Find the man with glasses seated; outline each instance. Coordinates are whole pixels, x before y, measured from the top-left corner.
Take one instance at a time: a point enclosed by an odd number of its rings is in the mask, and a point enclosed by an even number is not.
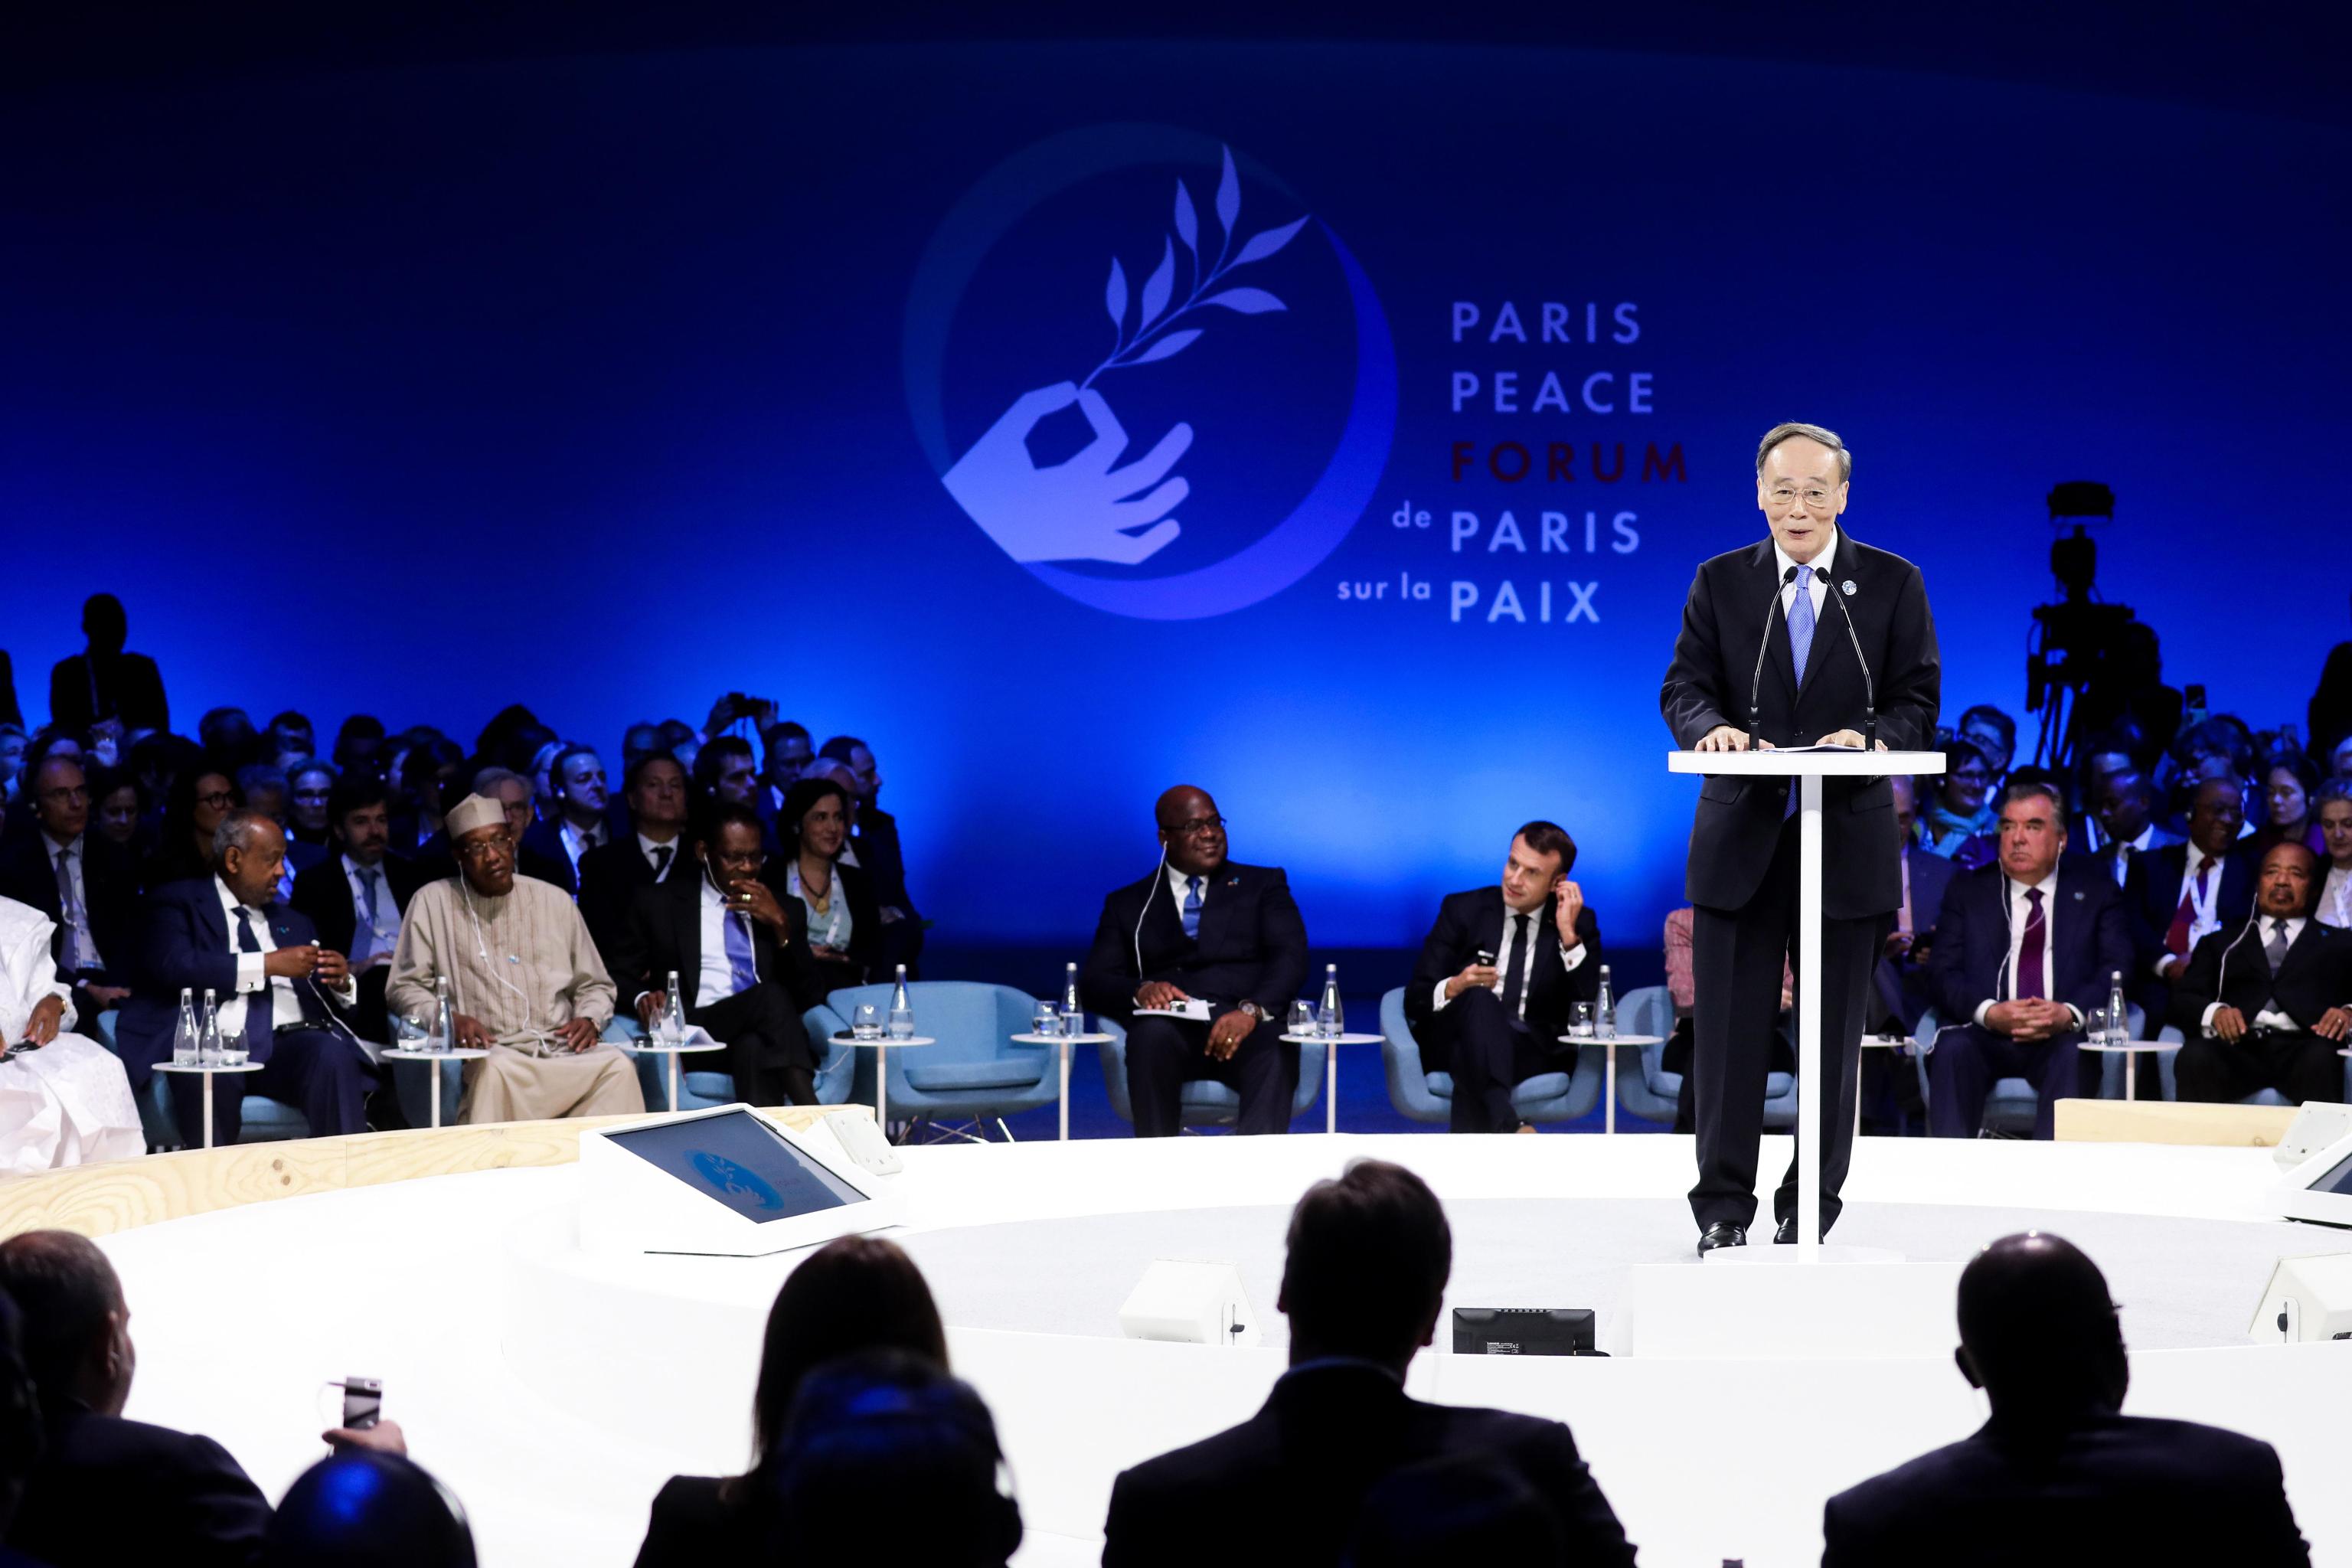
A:
[[[636,889],[629,919],[612,951],[613,973],[649,1029],[668,1008],[667,977],[677,975],[684,1019],[723,1043],[736,1099],[759,1106],[815,1103],[815,1059],[801,1015],[823,997],[823,984],[809,949],[804,908],[799,900],[780,900],[761,877],[765,862],[761,822],[752,805],[730,802],[711,809],[695,849],[695,870]]]
[[[52,954],[58,978],[69,987],[76,1016],[93,1023],[100,1014],[128,998],[138,907],[138,871],[128,852],[104,836],[89,832],[92,805],[82,763],[70,756],[52,756],[35,766],[26,781],[38,831],[9,845],[0,861],[0,892],[45,914],[55,927]]]
[[[1226,822],[1206,792],[1181,784],[1161,795],[1154,811],[1163,861],[1149,876],[1108,896],[1082,979],[1082,996],[1088,1010],[1118,1020],[1128,1032],[1126,1058],[1137,1136],[1172,1136],[1180,1131],[1181,1086],[1187,1079],[1213,1079],[1238,1090],[1241,1101],[1237,1131],[1243,1133],[1286,1132],[1299,1071],[1298,1047],[1280,1041],[1288,1009],[1308,973],[1305,927],[1282,870],[1228,861]],[[1189,999],[1207,1003],[1211,1017],[1203,1021],[1137,1011],[1168,1009]]]

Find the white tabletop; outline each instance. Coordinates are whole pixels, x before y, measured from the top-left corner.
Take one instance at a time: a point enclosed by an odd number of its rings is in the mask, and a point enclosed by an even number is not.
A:
[[[1595,1035],[1563,1035],[1557,1037],[1560,1042],[1580,1045],[1606,1045],[1641,1047],[1665,1043],[1666,1037],[1651,1035],[1622,1034],[1605,1038]]]
[[[249,1061],[237,1064],[183,1064],[173,1062],[157,1062],[152,1070],[161,1072],[195,1074],[258,1072],[268,1064]]]
[[[626,1048],[639,1052],[652,1054],[686,1054],[724,1049],[726,1043],[714,1040],[691,1043],[662,1043],[647,1039],[628,1042]]]
[[[885,1036],[868,1039],[861,1039],[846,1034],[837,1034],[829,1037],[831,1043],[869,1047],[921,1047],[938,1043],[935,1037],[919,1036],[904,1038],[894,1038]]]
[[[1829,752],[1773,750],[1713,752],[1677,751],[1668,752],[1668,768],[1672,773],[1748,776],[1784,776],[1812,773],[1834,777],[1872,777],[1896,774],[1942,774],[1947,763],[1943,752],[1868,752],[1842,748]]]
[[[2089,1052],[2116,1054],[2129,1052],[2178,1049],[2182,1042],[2135,1041],[2115,1044],[2095,1044],[2085,1041],[2078,1044],[2078,1050]]]
[[[1380,1043],[1385,1037],[1376,1034],[1346,1033],[1337,1037],[1285,1033],[1278,1037],[1285,1042],[1300,1044],[1316,1043],[1329,1045],[1356,1045]]]
[[[1019,1033],[1008,1037],[1012,1042],[1027,1045],[1083,1044],[1094,1044],[1108,1043],[1114,1039],[1113,1036],[1104,1033],[1085,1033],[1074,1036],[1065,1034],[1047,1036],[1032,1033]]]
[[[380,1053],[384,1059],[427,1062],[452,1060],[467,1060],[485,1058],[490,1054],[487,1049],[464,1047],[436,1050],[404,1047],[390,1047]]]

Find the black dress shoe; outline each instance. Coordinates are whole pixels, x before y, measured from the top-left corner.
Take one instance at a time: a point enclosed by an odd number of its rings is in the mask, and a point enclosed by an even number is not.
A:
[[[1791,1216],[1780,1221],[1775,1230],[1774,1242],[1780,1245],[1794,1245],[1797,1240],[1797,1227],[1795,1218]],[[1825,1238],[1833,1221],[1824,1220],[1822,1226],[1822,1237]]]
[[[1708,1227],[1698,1240],[1697,1252],[1701,1256],[1717,1248],[1747,1246],[1747,1237],[1745,1226],[1726,1223],[1718,1223]]]

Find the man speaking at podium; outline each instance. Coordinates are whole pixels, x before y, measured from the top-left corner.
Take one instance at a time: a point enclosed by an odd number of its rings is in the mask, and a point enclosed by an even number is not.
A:
[[[1703,563],[1696,574],[1661,695],[1662,712],[1679,746],[1703,752],[1817,745],[1918,749],[1933,739],[1941,685],[1937,639],[1921,575],[1912,563],[1843,534],[1852,458],[1836,433],[1814,425],[1782,424],[1766,433],[1757,453],[1757,497],[1771,537]],[[1693,908],[1695,1120],[1698,1179],[1690,1194],[1702,1252],[1745,1244],[1751,1221],[1765,1086],[1785,954],[1793,965],[1800,938],[1797,782],[1787,778],[1708,776],[1696,808],[1685,888]],[[1822,1093],[1822,1229],[1832,1224],[1851,1155],[1858,1047],[1875,959],[1901,899],[1900,844],[1887,778],[1824,780],[1820,1037],[1828,1092]],[[1773,1198],[1777,1242],[1796,1240],[1797,1165],[1793,1159]]]

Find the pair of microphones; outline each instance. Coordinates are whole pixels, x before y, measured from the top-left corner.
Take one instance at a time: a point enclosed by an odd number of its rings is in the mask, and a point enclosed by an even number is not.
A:
[[[1824,566],[1802,567],[1792,564],[1784,571],[1775,586],[1773,603],[1769,608],[1751,678],[1749,747],[1753,750],[1760,741],[1760,671],[1773,635],[1774,616],[1778,613],[1784,627],[1787,620],[1781,605],[1781,596],[1790,585],[1799,582],[1801,573],[1827,585],[1831,575]],[[1850,612],[1842,595],[1833,591],[1826,595],[1839,605],[1865,686],[1865,714],[1863,728],[1864,750],[1875,748],[1875,722],[1874,682]],[[1810,592],[1811,581],[1806,582],[1803,591]]]

